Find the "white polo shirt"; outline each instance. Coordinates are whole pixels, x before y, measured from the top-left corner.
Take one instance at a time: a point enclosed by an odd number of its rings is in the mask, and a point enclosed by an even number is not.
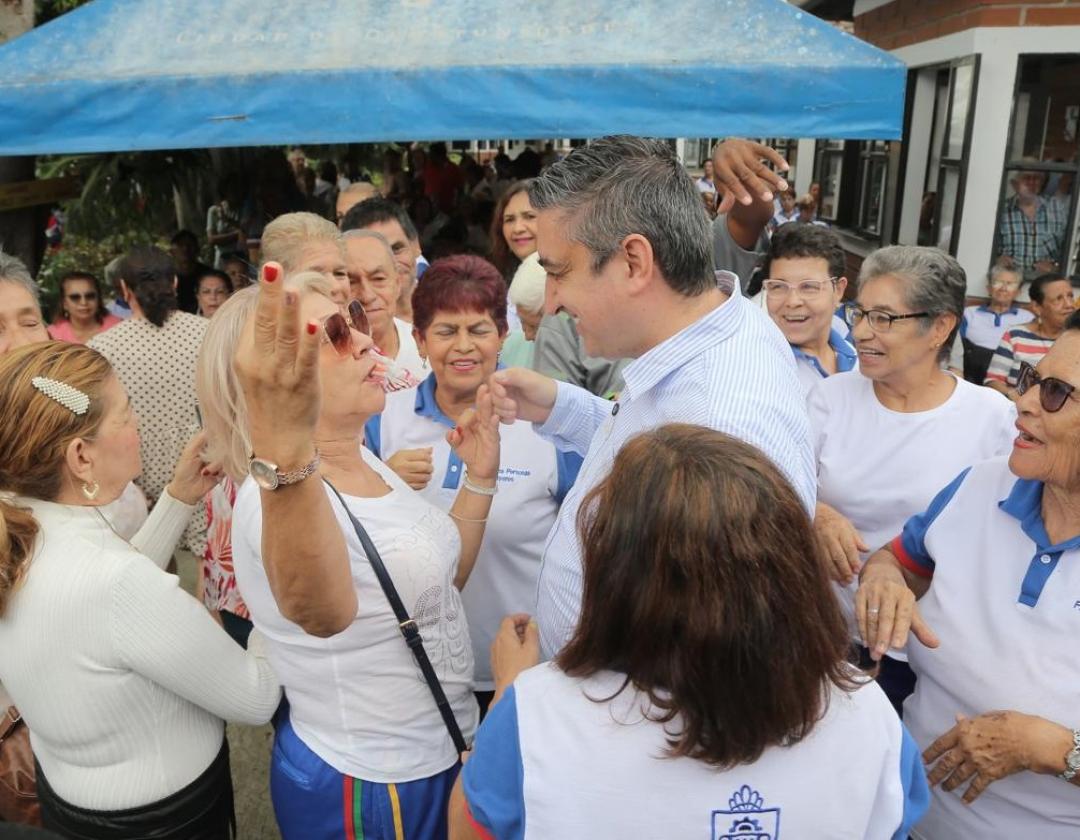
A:
[[[960,336],[981,347],[992,350],[996,350],[1005,331],[1015,326],[1027,323],[1034,319],[1030,311],[1014,306],[1003,313],[995,312],[986,305],[965,307],[959,330]]]
[[[582,460],[578,454],[558,452],[553,444],[540,437],[526,420],[509,425],[500,424],[501,447],[498,492],[494,497],[481,549],[472,572],[461,593],[473,643],[476,691],[493,690],[489,650],[504,615],[534,612],[536,588],[544,545],[562,500],[575,479]],[[458,493],[465,466],[444,438],[454,424],[439,408],[435,400],[436,380],[432,373],[416,389],[388,394],[384,412],[370,421],[364,432],[368,447],[386,460],[399,450],[432,447],[434,474],[420,495],[441,510],[450,510]]]
[[[872,380],[853,372],[833,376],[816,383],[807,402],[817,463],[818,499],[846,517],[860,533],[869,548],[862,561],[898,534],[907,518],[923,510],[937,491],[963,468],[992,456],[1009,453],[1016,435],[1014,405],[1000,393],[957,379],[955,391],[942,405],[928,411],[905,413],[885,408],[874,393]],[[858,583],[836,587],[854,635],[854,594]],[[899,651],[889,655],[903,659]]]
[[[678,721],[665,725],[645,718],[645,713],[656,716],[646,696],[626,687],[624,674],[601,672],[584,679],[568,677],[550,662],[523,672],[481,725],[473,754],[461,773],[471,820],[491,837],[580,840],[587,838],[671,838],[797,840],[889,840],[907,837],[907,829],[925,810],[928,794],[919,751],[878,686],[871,682],[848,694],[832,686],[824,715],[807,737],[793,745],[768,747],[757,761],[721,770],[689,757],[666,757],[668,733],[679,728]]]
[[[1076,653],[1080,630],[1080,536],[1058,545],[1051,544],[1041,517],[1042,483],[1015,478],[1004,457],[982,462],[963,472],[935,496],[923,513],[909,519],[891,547],[903,566],[933,580],[918,605],[923,618],[939,637],[940,647],[930,650],[913,637],[908,644],[909,661],[918,678],[914,694],[905,701],[904,719],[922,750],[955,725],[957,713],[971,717],[1001,709],[1039,716],[1072,729],[1080,726],[1080,658]],[[913,835],[925,840],[1038,838],[1042,840],[1074,840],[1080,836],[1080,790],[1056,777],[1024,771],[993,782],[971,806],[961,801],[966,785],[952,792],[933,788],[930,809]]]

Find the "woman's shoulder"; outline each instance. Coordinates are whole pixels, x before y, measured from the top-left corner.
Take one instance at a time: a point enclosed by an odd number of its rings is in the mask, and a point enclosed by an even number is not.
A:
[[[982,413],[988,412],[1003,415],[1015,415],[1015,409],[1013,404],[1004,394],[990,387],[974,384],[958,376],[955,390],[949,401],[958,406],[972,409]]]

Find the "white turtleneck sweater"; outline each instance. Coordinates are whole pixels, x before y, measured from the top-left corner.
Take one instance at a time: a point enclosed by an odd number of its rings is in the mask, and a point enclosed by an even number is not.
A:
[[[270,665],[260,653],[247,653],[232,641],[197,600],[180,588],[178,578],[163,571],[193,509],[164,493],[142,529],[127,543],[116,535],[95,509],[17,498],[16,503],[30,508],[41,526],[28,572],[0,620],[0,680],[28,723],[34,752],[50,785],[61,798],[76,806],[96,810],[117,810],[147,805],[179,791],[205,771],[222,747],[223,719],[257,725],[268,721],[279,701],[280,688]]]

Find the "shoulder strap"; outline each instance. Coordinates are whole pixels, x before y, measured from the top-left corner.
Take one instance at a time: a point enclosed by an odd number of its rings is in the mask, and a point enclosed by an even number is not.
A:
[[[410,617],[378,552],[364,527],[353,514],[337,489],[324,478],[326,484],[338,499],[352,524],[382,589],[398,622],[399,630],[416,660],[456,749],[460,753],[469,750],[448,700],[423,645],[423,641],[416,621]]]

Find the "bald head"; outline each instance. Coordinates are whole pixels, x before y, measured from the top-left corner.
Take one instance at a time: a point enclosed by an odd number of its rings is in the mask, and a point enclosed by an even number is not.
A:
[[[350,209],[357,204],[378,194],[376,187],[372,183],[358,181],[339,193],[336,206],[336,219],[339,226]]]

